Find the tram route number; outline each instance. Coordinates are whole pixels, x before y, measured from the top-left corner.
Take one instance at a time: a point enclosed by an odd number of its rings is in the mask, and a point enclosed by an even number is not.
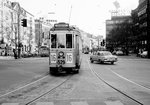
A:
[[[73,54],[71,53],[66,53],[66,63],[73,63]],[[57,58],[56,57],[56,53],[51,53],[51,63],[56,63]]]
[[[66,53],[66,63],[73,63],[73,54],[71,53]]]
[[[51,53],[51,63],[56,63],[56,53]]]

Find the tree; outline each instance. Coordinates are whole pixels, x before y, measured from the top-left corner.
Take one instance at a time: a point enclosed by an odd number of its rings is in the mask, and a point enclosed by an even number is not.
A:
[[[118,24],[117,25],[117,26],[112,29],[109,34],[111,34],[108,36],[110,36],[107,40],[110,44],[111,42],[111,47],[112,45],[113,49],[119,47],[121,47],[124,51],[126,55],[128,55],[128,51],[130,46],[130,41],[131,43],[130,37],[134,36],[133,35],[133,33],[132,29],[133,31],[132,25],[133,27],[133,24],[127,20],[122,23]]]

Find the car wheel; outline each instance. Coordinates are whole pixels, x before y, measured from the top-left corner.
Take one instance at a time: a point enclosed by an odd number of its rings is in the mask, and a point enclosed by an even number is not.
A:
[[[73,72],[76,74],[80,73],[79,72],[79,69],[78,69]]]
[[[94,60],[90,59],[90,62],[93,63],[93,61]]]
[[[102,64],[105,63],[99,59],[98,61]]]
[[[103,60],[102,62],[101,60],[101,64],[104,64]]]
[[[114,62],[111,62],[111,64],[114,64]]]

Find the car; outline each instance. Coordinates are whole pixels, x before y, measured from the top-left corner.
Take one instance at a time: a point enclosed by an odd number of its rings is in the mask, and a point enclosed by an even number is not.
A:
[[[117,56],[113,55],[112,54],[111,52],[107,51],[96,51],[98,52],[94,52],[93,55],[90,56],[90,60],[92,64],[95,60],[96,61],[102,63],[107,62],[111,62],[109,63],[114,64],[115,61],[116,63],[118,59]]]
[[[117,51],[116,50],[116,55],[124,55],[123,51],[119,51],[121,50]]]
[[[84,54],[89,54],[89,51],[85,51]]]
[[[140,57],[145,58],[148,56],[148,51],[143,51],[140,55]]]

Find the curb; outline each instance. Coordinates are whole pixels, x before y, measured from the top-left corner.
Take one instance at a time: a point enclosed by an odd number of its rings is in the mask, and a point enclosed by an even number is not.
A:
[[[1,59],[3,60],[7,59],[6,60],[10,59],[14,59],[14,57],[10,56],[0,56],[0,61]]]

